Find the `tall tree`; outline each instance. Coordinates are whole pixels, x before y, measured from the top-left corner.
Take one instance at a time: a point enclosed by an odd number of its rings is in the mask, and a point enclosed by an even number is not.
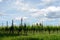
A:
[[[24,28],[23,29],[26,36],[27,34],[27,30],[28,32],[27,27],[25,22],[24,24]]]
[[[10,28],[10,31],[13,35],[14,31],[14,24],[13,23],[14,23],[12,19],[12,23],[12,24]]]
[[[21,27],[23,24],[23,18],[21,18]]]
[[[22,21],[23,23],[23,18],[21,18],[21,24],[19,25],[18,34],[19,36],[19,34],[23,29],[23,25]]]
[[[8,22],[7,20],[5,30],[8,34],[8,29],[9,31],[8,26]]]

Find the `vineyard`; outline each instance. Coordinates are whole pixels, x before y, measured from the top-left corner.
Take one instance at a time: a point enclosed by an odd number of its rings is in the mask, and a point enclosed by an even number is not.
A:
[[[2,25],[0,28],[0,36],[1,40],[9,40],[7,39],[12,40],[59,40],[60,38],[60,26],[44,26],[44,25],[40,23],[41,24],[36,23],[35,25],[27,25],[26,23],[22,24],[23,20],[21,18],[21,22],[19,26],[15,26],[14,24],[14,20],[12,20],[12,23],[10,27],[8,24],[8,20],[6,23],[8,25],[5,26]],[[3,27],[2,28],[2,26],[3,26]]]

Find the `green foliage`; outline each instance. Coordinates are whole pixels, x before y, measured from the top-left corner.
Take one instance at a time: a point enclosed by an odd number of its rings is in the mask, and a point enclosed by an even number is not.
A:
[[[1,26],[0,29],[0,37],[3,37],[4,39],[1,38],[1,40],[9,40],[7,39],[12,40],[59,40],[60,38],[59,39],[60,36],[60,32],[59,34],[60,28],[60,26],[44,26],[44,25],[40,23],[39,25],[38,23],[35,25],[31,25],[33,26],[27,25],[28,24],[24,23],[24,26],[22,22],[23,22],[23,19],[21,17],[21,24],[19,26],[15,26],[14,23],[13,19],[12,21],[12,25],[9,27],[8,22],[5,22],[8,24],[5,26]],[[58,33],[59,35],[59,36],[57,35]],[[7,36],[8,36],[8,37],[7,38]],[[22,36],[23,36],[23,37],[22,38]]]

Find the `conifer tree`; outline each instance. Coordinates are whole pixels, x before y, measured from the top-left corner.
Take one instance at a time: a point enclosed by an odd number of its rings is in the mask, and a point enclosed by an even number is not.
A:
[[[9,28],[8,30],[8,22],[7,20],[6,25],[5,31],[8,32]]]
[[[21,17],[21,24],[19,25],[18,34],[19,36],[19,34],[23,29],[23,23],[22,25],[23,19]]]
[[[12,24],[10,28],[10,33],[12,33],[13,35],[14,31],[14,24],[13,23],[14,23],[12,19],[12,23]]]

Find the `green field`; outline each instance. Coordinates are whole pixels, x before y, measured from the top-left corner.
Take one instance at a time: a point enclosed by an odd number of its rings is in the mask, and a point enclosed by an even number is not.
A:
[[[53,33],[49,34],[48,32],[44,33],[46,32],[41,33],[37,32],[38,33],[28,33],[27,35],[23,35],[23,32],[22,35],[15,35],[17,34],[13,35],[8,35],[6,36],[7,35],[0,36],[0,40],[60,40],[60,33],[56,34],[58,33]]]

